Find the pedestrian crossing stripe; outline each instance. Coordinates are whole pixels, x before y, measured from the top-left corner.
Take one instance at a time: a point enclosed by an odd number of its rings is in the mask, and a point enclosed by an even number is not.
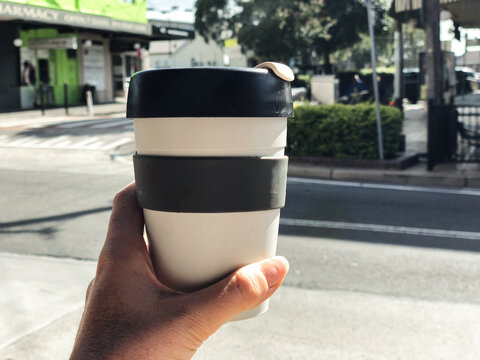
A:
[[[96,137],[90,137],[79,141],[75,141],[70,137],[65,135],[47,139],[41,139],[35,136],[29,136],[18,138],[10,138],[5,135],[0,135],[0,147],[17,148],[48,149],[63,149],[70,150],[68,149],[89,150],[111,150],[128,143],[133,142],[132,137],[126,137],[107,142]]]

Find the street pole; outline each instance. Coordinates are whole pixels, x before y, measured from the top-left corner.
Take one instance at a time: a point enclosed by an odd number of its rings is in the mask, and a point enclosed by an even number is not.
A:
[[[443,57],[440,40],[440,0],[430,0],[425,2],[426,28],[425,27],[427,49],[426,50],[426,61],[427,83],[428,100],[434,105],[439,106],[443,105]]]
[[[45,99],[44,90],[44,86],[42,83],[39,87],[41,103],[41,111],[43,117],[45,114]]]
[[[68,115],[69,115],[68,104],[68,86],[65,82],[63,86],[64,94],[64,102],[65,114]]]
[[[403,56],[403,38],[402,23],[396,19],[395,23],[394,44],[395,77],[394,90],[395,106],[403,111],[404,84],[403,77],[403,69],[404,65]]]
[[[428,119],[427,150],[428,150],[428,163],[427,168],[430,172],[437,163],[441,160],[445,145],[442,141],[441,117],[444,115],[442,111],[443,99],[443,55],[441,50],[440,35],[440,0],[430,0],[424,2],[426,45],[426,52],[425,59],[427,83],[428,111],[427,109]]]
[[[378,87],[377,79],[376,62],[376,55],[375,38],[373,26],[372,9],[371,0],[366,0],[367,4],[367,11],[369,31],[370,36],[372,45],[371,46],[371,52],[372,74],[372,81],[374,92],[376,107],[377,130],[378,136],[378,140],[379,156],[380,160],[384,160],[383,142],[382,129],[382,124],[380,112],[379,94]]]

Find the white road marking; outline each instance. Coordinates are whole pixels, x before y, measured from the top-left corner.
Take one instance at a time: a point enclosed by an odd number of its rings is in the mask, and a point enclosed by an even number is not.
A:
[[[104,144],[104,142],[100,140],[95,142],[83,147],[83,148],[93,150],[91,149],[96,149],[100,150]]]
[[[123,139],[119,139],[119,140],[112,143],[108,144],[103,148],[106,150],[112,149],[114,148],[128,143],[133,142],[133,139],[131,138],[121,138]]]
[[[453,189],[430,187],[417,186],[399,185],[384,184],[364,183],[358,182],[338,181],[332,180],[312,179],[289,177],[287,182],[294,183],[300,183],[322,185],[326,185],[350,187],[355,187],[372,189],[391,190],[403,191],[422,192],[449,194],[461,195],[480,196],[480,190],[468,189]]]
[[[99,140],[98,139],[97,137],[91,137],[78,142],[79,143],[75,143],[75,146],[78,147],[86,146],[87,145],[95,142]]]
[[[22,145],[29,142],[35,138],[31,136],[26,136],[28,137],[24,137],[11,141],[9,144],[10,146],[15,147],[21,145]]]
[[[427,236],[444,238],[457,239],[480,240],[480,232],[474,232],[434,229],[409,227],[358,223],[340,222],[332,221],[312,220],[298,219],[280,218],[280,225],[332,229],[366,231],[419,236]]]
[[[55,144],[59,143],[65,140],[68,137],[65,135],[62,136],[53,138],[42,143],[41,146],[42,147],[47,147],[52,145]]]
[[[26,142],[21,144],[21,147],[31,147],[41,142],[41,139],[32,137],[28,137],[30,138],[30,141]]]
[[[81,140],[75,143],[74,141],[75,137],[71,137],[67,135],[46,139],[33,136],[28,136],[20,138],[10,138],[6,135],[0,135],[0,147],[38,148],[45,149],[49,148],[54,149],[97,150],[110,150],[120,146],[134,141],[132,137],[128,137],[117,139],[113,139],[111,143],[106,143],[97,137],[89,137]]]
[[[50,145],[54,148],[63,148],[67,145],[71,144],[71,141],[69,140],[63,140],[63,141],[56,143],[52,146],[53,145]]]

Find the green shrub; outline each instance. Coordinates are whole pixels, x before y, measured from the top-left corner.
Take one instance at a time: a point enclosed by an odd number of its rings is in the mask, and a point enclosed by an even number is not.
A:
[[[373,159],[378,159],[378,150],[376,116],[375,105],[359,104],[361,105],[300,105],[295,108],[295,118],[288,118],[288,128],[287,151],[288,155]],[[394,157],[399,147],[400,135],[402,131],[402,123],[403,117],[401,111],[393,107],[381,106],[382,127],[385,159]]]

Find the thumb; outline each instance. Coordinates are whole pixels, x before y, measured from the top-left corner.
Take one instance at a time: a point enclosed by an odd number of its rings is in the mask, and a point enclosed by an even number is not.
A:
[[[252,309],[270,297],[280,286],[288,270],[289,266],[288,261],[282,257],[278,256],[273,258],[245,266],[241,268],[226,278],[207,288],[188,295],[196,299],[190,298],[190,303],[195,305],[195,324],[203,329],[198,329],[199,333],[206,338],[212,334],[231,318],[244,311]]]

